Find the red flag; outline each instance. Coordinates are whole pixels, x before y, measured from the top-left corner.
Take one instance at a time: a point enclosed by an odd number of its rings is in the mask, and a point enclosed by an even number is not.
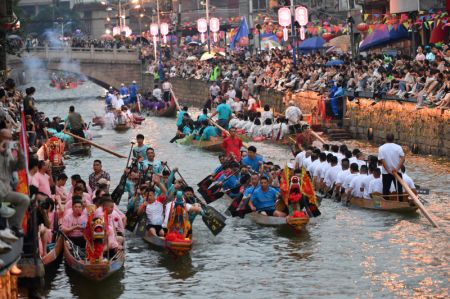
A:
[[[317,205],[317,201],[313,184],[304,167],[302,167],[301,182],[301,193],[306,196],[308,197],[310,203],[316,205]]]

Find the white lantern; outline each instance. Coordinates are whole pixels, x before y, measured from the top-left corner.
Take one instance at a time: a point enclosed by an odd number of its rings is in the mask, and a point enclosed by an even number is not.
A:
[[[206,20],[207,19],[202,18],[197,20],[197,29],[201,34],[201,40],[203,44],[205,41],[205,34],[203,33],[207,32],[207,28],[208,24]]]
[[[163,42],[166,43],[167,43],[167,41],[166,37],[169,32],[169,25],[166,23],[161,23],[160,26],[161,35],[163,36]]]
[[[287,27],[291,25],[291,13],[290,9],[286,7],[283,7],[278,10],[278,19],[279,25],[283,26],[283,38],[286,42],[288,39],[288,31]]]
[[[154,23],[153,22],[150,26],[150,32],[152,36],[154,36],[158,35],[159,27],[158,29],[158,24]]]
[[[124,32],[125,36],[128,37],[132,34],[132,32],[131,28],[130,28],[127,26],[123,26],[122,28],[122,32]]]
[[[210,21],[210,29],[212,33],[213,31],[213,36],[214,42],[217,42],[218,38],[218,33],[220,30],[220,22],[218,18],[211,18]]]
[[[115,26],[113,29],[113,36],[118,35],[122,34],[121,33],[121,30],[119,26]]]
[[[306,26],[308,22],[308,11],[306,7],[304,7],[300,6],[295,9],[295,19],[299,24],[301,26]]]

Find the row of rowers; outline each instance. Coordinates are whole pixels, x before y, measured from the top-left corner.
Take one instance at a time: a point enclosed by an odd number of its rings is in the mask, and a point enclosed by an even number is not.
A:
[[[332,145],[324,144],[322,150],[312,147],[307,148],[296,155],[295,162],[295,168],[304,167],[312,178],[316,189],[322,195],[333,196],[339,200],[341,195],[345,193],[348,196],[367,199],[372,199],[372,194],[388,196],[394,193],[398,194],[402,194],[402,186],[399,184],[395,184],[395,180],[386,179],[390,174],[391,169],[398,167],[398,172],[413,192],[417,194],[416,188],[412,179],[405,173],[406,169],[404,165],[404,154],[400,146],[394,144],[391,139],[388,142],[381,146],[379,152],[378,157],[371,155],[367,156],[358,149],[350,151],[346,145]],[[387,166],[390,162],[393,166]],[[391,150],[392,146],[395,150]]]

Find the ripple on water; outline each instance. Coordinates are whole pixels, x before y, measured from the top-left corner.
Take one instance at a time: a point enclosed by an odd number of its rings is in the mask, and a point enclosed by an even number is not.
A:
[[[272,228],[265,228],[254,225],[249,219],[227,219],[227,226],[219,236],[213,237],[199,218],[194,224],[194,247],[189,256],[174,259],[166,253],[155,251],[139,238],[129,236],[127,242],[125,270],[101,283],[91,285],[61,264],[53,278],[46,288],[46,297],[51,298],[148,298],[152,296],[163,298],[183,297],[190,298],[272,298],[276,297],[299,298],[418,298],[423,297],[444,298],[449,296],[449,232],[447,224],[441,232],[432,228],[421,215],[409,216],[347,208],[338,203],[324,200],[321,208],[322,216],[312,221],[305,231],[298,235]],[[120,135],[110,130],[92,129],[99,137],[94,140],[124,154],[128,153],[130,140],[139,132],[146,136],[146,142],[156,148],[158,158],[168,162],[171,167],[177,166],[187,181],[194,185],[217,165],[217,155],[169,143],[175,128],[173,119],[157,118],[147,118],[142,126]],[[407,155],[408,173],[418,184],[432,190],[432,194],[424,197],[431,203],[426,206],[443,222],[449,220],[449,162],[442,159]],[[102,159],[105,170],[110,171],[113,187],[119,180],[125,161],[93,149],[92,157],[66,160],[68,176],[78,172],[85,179],[91,171],[93,159]],[[69,105],[75,105],[88,121],[96,114],[101,116],[103,109],[102,102],[97,100],[78,100],[67,102],[51,102],[39,103],[39,108],[50,116],[65,115]],[[292,157],[288,149],[268,144],[256,144],[260,153],[282,165]],[[376,152],[376,148],[366,143],[352,141],[350,146],[357,146],[368,152]],[[220,211],[225,211],[227,203],[218,201],[212,205]],[[127,206],[124,199],[120,206],[123,211]],[[98,88],[95,95],[100,94],[102,89]]]

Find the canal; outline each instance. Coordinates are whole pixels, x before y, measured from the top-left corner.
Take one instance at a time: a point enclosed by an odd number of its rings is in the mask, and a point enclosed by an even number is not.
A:
[[[172,298],[176,297],[195,298],[277,298],[405,298],[422,297],[449,298],[450,251],[449,232],[450,208],[450,163],[446,159],[408,155],[406,159],[408,172],[418,185],[431,189],[431,194],[423,197],[429,202],[426,206],[442,224],[441,230],[434,229],[421,214],[409,216],[347,208],[338,203],[323,201],[321,208],[322,216],[315,220],[299,235],[257,226],[248,219],[229,218],[222,233],[214,237],[199,219],[194,224],[194,246],[189,256],[175,259],[165,253],[154,251],[140,239],[131,235],[127,235],[125,269],[102,283],[91,284],[71,271],[62,263],[53,272],[46,275],[45,298],[83,298],[87,299],[114,298]],[[93,129],[94,141],[125,155],[129,154],[130,142],[139,132],[146,136],[145,142],[156,149],[157,158],[179,168],[186,180],[193,186],[215,168],[218,162],[216,155],[169,142],[175,131],[174,119],[148,117],[142,125],[125,133],[119,134],[112,130]],[[76,90],[58,91],[48,88],[48,81],[34,82],[39,108],[50,117],[66,115],[70,105],[74,105],[88,122],[94,116],[103,114],[103,102],[94,98],[105,90],[89,82]],[[111,174],[114,189],[127,162],[93,148],[91,157],[65,160],[67,175],[80,174],[85,180],[92,171],[93,159],[102,159],[104,169]],[[266,144],[255,144],[265,159],[275,161],[282,165],[292,157],[288,148]],[[375,153],[377,148],[364,142],[349,141],[350,147],[358,147],[367,153]],[[220,201],[212,204],[223,213],[228,204]],[[125,210],[126,200],[122,200],[120,209]]]

